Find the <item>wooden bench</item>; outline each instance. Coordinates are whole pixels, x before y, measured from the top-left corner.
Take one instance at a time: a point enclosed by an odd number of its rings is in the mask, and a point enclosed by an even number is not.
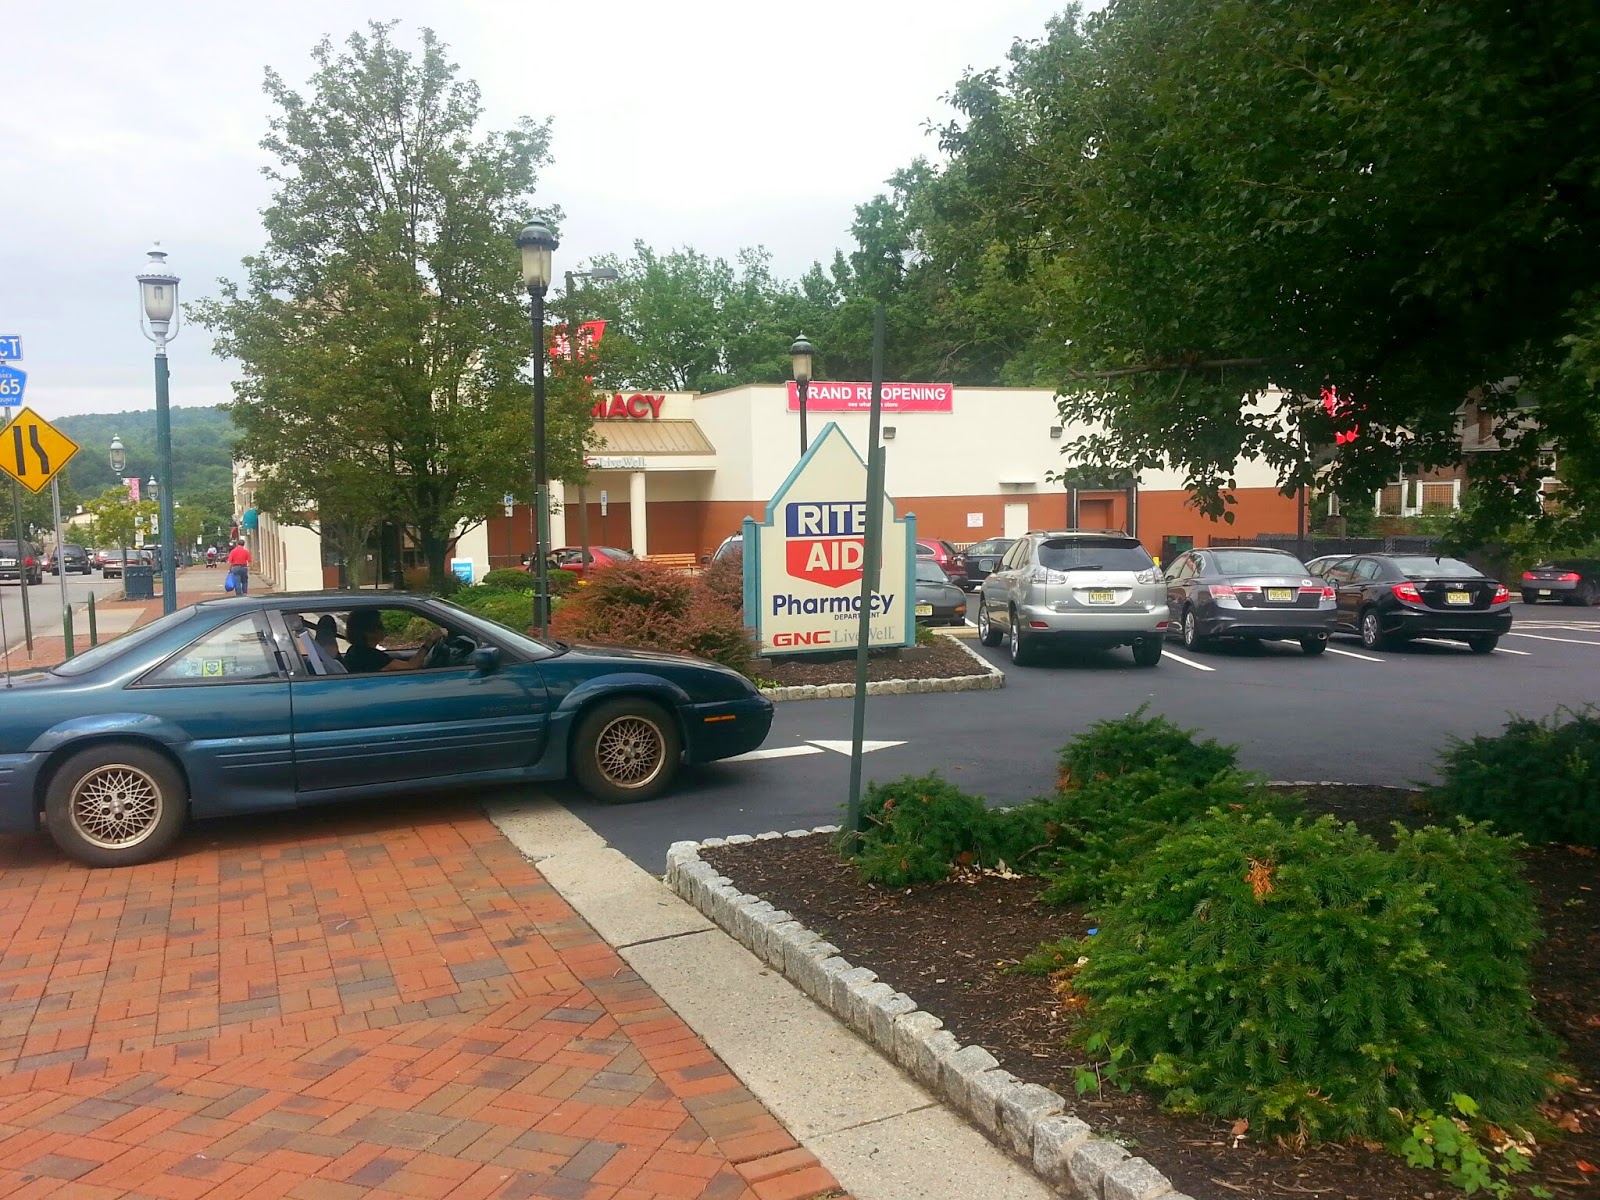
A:
[[[675,554],[646,554],[644,557],[646,561],[689,573],[697,573],[701,567],[699,555],[691,553],[677,553]]]

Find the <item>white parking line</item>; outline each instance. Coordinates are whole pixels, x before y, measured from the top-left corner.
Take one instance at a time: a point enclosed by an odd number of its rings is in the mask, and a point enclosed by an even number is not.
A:
[[[1513,650],[1503,647],[1496,647],[1493,653],[1507,654],[1519,656],[1531,656],[1530,652]]]
[[[1170,651],[1165,651],[1163,657],[1167,658],[1203,672],[1215,672],[1216,668],[1183,657]]]
[[[745,762],[785,758],[825,753],[822,747],[810,745],[797,745],[756,750],[721,760],[725,763]]]
[[[1552,637],[1511,631],[1504,636],[1512,636],[1570,644],[1579,644],[1600,647],[1600,642],[1586,641],[1576,639]]]
[[[1357,659],[1364,661],[1378,663],[1386,662],[1387,660],[1351,651],[1339,649],[1330,645],[1326,649],[1326,653]]]

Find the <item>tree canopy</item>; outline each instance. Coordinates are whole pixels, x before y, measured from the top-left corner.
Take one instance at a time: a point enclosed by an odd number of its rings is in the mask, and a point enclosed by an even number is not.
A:
[[[326,39],[315,48],[308,92],[301,95],[270,69],[264,87],[276,110],[263,145],[277,161],[266,171],[276,190],[263,216],[267,245],[245,261],[243,282],[223,281],[221,298],[195,307],[195,316],[216,334],[216,350],[243,364],[231,412],[240,433],[239,452],[257,465],[266,501],[286,520],[319,518],[330,535],[356,537],[381,514],[402,523],[423,553],[435,582],[442,582],[450,540],[497,506],[503,493],[529,493],[531,440],[530,338],[514,236],[531,211],[538,170],[547,162],[548,125],[525,119],[507,131],[480,133],[482,109],[477,86],[461,78],[435,35],[423,29],[415,56],[394,43],[391,24],[373,23],[337,48]],[[552,405],[550,446],[552,475],[582,470],[577,457],[586,406]]]

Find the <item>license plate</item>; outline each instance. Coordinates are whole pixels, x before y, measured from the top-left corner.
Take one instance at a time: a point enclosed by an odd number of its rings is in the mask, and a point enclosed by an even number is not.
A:
[[[1542,596],[1549,596],[1553,593],[1551,589],[1539,589],[1538,594]]]
[[[917,604],[915,608],[915,615],[920,616],[931,616],[933,613],[933,604]]]
[[[1469,592],[1461,591],[1449,591],[1446,596],[1446,602],[1450,605],[1469,605],[1471,602],[1471,596]]]
[[[1115,604],[1115,593],[1108,590],[1093,590],[1088,593],[1088,602],[1091,604]]]
[[[1294,598],[1294,590],[1287,588],[1266,588],[1266,597],[1269,602],[1292,602]]]

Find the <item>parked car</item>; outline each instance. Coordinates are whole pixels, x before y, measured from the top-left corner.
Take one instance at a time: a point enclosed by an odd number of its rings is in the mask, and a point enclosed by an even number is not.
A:
[[[774,705],[745,677],[717,664],[683,655],[578,646],[535,639],[436,598],[388,594],[319,592],[212,600],[190,606],[43,672],[14,676],[0,703],[0,831],[46,830],[65,853],[94,867],[131,864],[154,859],[169,846],[187,820],[452,787],[572,778],[604,801],[644,800],[666,790],[682,762],[706,762],[758,748],[770,729]],[[433,629],[419,669],[356,673],[321,650],[311,633],[329,616],[337,626],[370,609],[387,625],[422,622]]]
[[[918,557],[915,562],[915,621],[919,624],[964,626],[967,610],[966,595],[934,560]]]
[[[1474,653],[1489,654],[1512,623],[1509,590],[1462,561],[1446,557],[1370,554],[1349,557],[1327,568],[1322,576],[1337,591],[1337,629],[1358,634],[1367,649],[1392,648],[1414,635],[1464,641]]]
[[[1165,587],[1159,570],[1140,542],[1127,536],[1096,531],[1031,532],[1015,542],[978,589],[978,633],[984,645],[997,646],[1006,639],[1013,662],[1022,665],[1033,661],[1038,648],[1048,642],[1103,647],[1130,645],[1137,665],[1154,667],[1159,662],[1168,621]]]
[[[976,543],[968,547],[963,555],[964,562],[963,579],[959,585],[970,591],[976,590],[981,583],[996,567],[1015,539],[1006,537],[995,537]]]
[[[1348,554],[1330,554],[1320,556],[1307,560],[1305,564],[1307,570],[1315,576],[1321,576],[1325,569],[1352,556]]]
[[[84,546],[68,543],[61,546],[58,554],[51,554],[50,569],[52,574],[60,575],[64,571],[68,573],[91,574],[93,569]]]
[[[1593,606],[1600,604],[1600,559],[1558,559],[1542,563],[1523,573],[1521,580],[1521,597],[1524,603],[1532,604],[1547,600],[1555,600],[1570,604]]]
[[[103,567],[109,554],[114,553],[105,549],[97,549],[92,552],[91,559],[92,565],[95,569],[99,569]]]
[[[732,535],[724,539],[715,552],[702,558],[702,565],[731,560],[743,561],[743,538],[741,533]]]
[[[1263,547],[1236,547],[1186,551],[1168,564],[1165,577],[1169,615],[1169,634],[1177,633],[1187,649],[1196,649],[1215,638],[1298,641],[1305,655],[1323,654],[1336,616],[1335,591],[1289,552]]]
[[[948,577],[958,582],[965,576],[965,564],[962,554],[949,542],[942,539],[919,537],[916,544],[915,553],[918,559],[932,559],[943,569]]]
[[[13,540],[0,539],[0,582],[25,582],[29,584],[38,584],[42,582],[43,574],[42,556],[34,545]]]
[[[571,546],[558,548],[550,552],[548,561],[551,568],[572,572],[583,578],[591,572],[619,562],[632,561],[635,556],[628,551],[612,547],[594,546],[589,547],[589,557],[584,559],[582,547]]]
[[[103,560],[101,564],[102,578],[123,578],[125,565],[141,566],[145,564],[141,552],[137,548],[103,550]]]

